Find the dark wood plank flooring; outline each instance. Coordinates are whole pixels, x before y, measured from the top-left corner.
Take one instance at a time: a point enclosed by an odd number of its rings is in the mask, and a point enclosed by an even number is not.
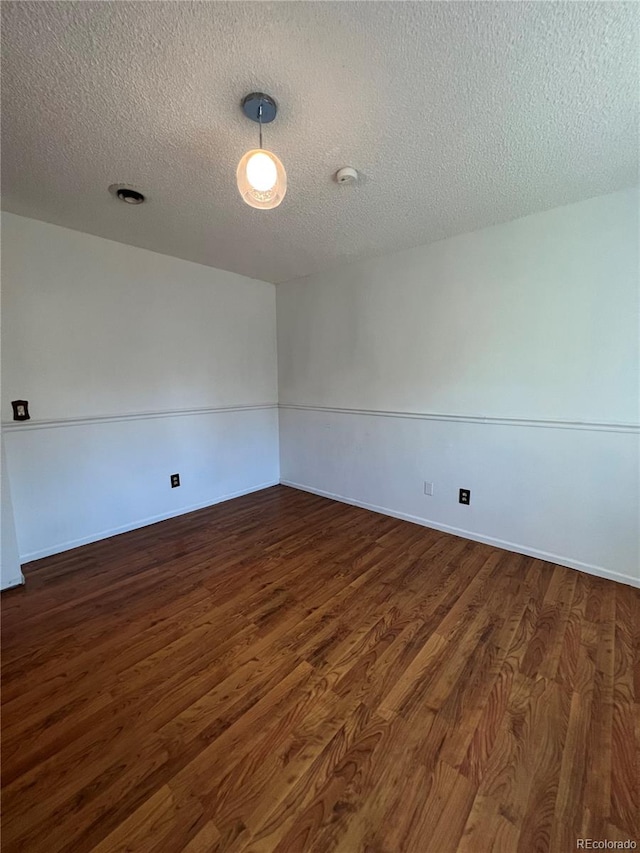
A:
[[[138,851],[229,853],[457,853],[571,851],[579,837],[639,841],[640,717],[639,590],[282,487],[267,490],[27,565],[27,586],[2,595],[3,852]]]

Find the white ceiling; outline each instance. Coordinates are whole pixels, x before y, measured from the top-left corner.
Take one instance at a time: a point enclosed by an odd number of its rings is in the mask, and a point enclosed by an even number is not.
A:
[[[637,3],[445,2],[37,2],[3,2],[2,171],[3,207],[16,213],[268,281],[280,282],[361,258],[428,242],[628,186],[637,182],[639,10]],[[288,175],[288,193],[280,208],[265,213],[243,204],[235,185],[235,166],[244,152],[257,144],[257,126],[243,118],[239,105],[243,95],[258,89],[274,95],[281,109],[277,121],[265,128],[265,143],[283,159]],[[146,204],[134,208],[115,201],[106,190],[111,183],[131,184],[149,196]],[[331,175],[343,165],[354,165],[364,176],[358,186],[337,186]]]

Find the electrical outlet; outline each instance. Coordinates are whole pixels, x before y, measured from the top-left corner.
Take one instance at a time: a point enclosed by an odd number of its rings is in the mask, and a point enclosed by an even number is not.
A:
[[[433,488],[434,484],[432,482],[424,481],[424,494],[428,496],[433,496]]]
[[[172,488],[179,487],[180,485],[180,475],[176,473],[177,474],[174,474],[170,475],[171,486]]]
[[[459,491],[459,503],[461,504],[470,505],[470,490],[461,488]]]

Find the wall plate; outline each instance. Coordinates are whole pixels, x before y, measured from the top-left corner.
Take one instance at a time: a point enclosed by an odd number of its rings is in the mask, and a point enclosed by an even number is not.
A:
[[[30,419],[28,408],[28,401],[24,400],[16,400],[11,403],[13,410],[13,419],[16,421],[25,421]]]

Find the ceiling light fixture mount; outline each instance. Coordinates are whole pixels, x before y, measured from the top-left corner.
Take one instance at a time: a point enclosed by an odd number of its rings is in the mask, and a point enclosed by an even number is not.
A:
[[[259,148],[248,151],[241,159],[236,172],[238,189],[243,200],[252,207],[264,210],[276,208],[282,201],[287,189],[286,173],[280,160],[275,154],[263,148],[262,135],[262,126],[273,121],[277,114],[277,105],[274,99],[263,93],[252,93],[244,97],[241,106],[246,117],[259,124]]]
[[[274,99],[268,95],[263,93],[252,93],[244,97],[242,104],[242,109],[246,117],[255,122],[262,124],[266,124],[271,122],[277,117],[277,105]]]

